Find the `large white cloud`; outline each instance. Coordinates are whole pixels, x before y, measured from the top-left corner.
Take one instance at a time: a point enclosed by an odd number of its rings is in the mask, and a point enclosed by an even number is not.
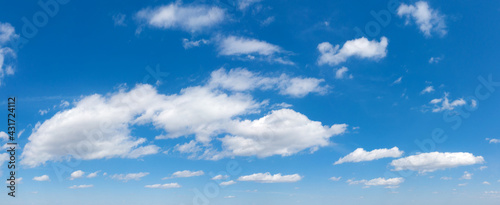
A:
[[[321,85],[324,81],[323,79],[311,78],[293,77],[283,74],[278,77],[267,77],[260,74],[249,71],[243,68],[232,69],[228,71],[222,68],[213,72],[212,72],[210,81],[209,82],[209,86],[221,88],[233,91],[245,91],[257,89],[267,90],[271,89],[278,90],[280,94],[295,97],[303,97],[311,93],[316,93],[323,94],[327,92],[328,86]]]
[[[465,152],[431,152],[429,153],[423,153],[402,158],[394,160],[391,163],[395,171],[405,170],[409,170],[418,171],[422,173],[431,172],[442,169],[458,167],[484,163],[484,158],[481,156],[474,156],[473,154]]]
[[[389,179],[381,178],[377,178],[369,180],[358,180],[360,181],[347,180],[347,183],[351,184],[349,185],[356,184],[363,184],[367,187],[374,186],[386,186],[386,188],[397,188],[400,184],[404,182],[404,179],[400,177],[396,178],[387,178]]]
[[[401,157],[401,155],[405,152],[401,151],[400,151],[398,147],[394,147],[390,149],[377,149],[370,151],[369,152],[364,150],[363,148],[359,148],[344,157],[340,158],[339,160],[334,163],[335,165],[340,164],[347,162],[354,162],[371,161],[383,158],[389,158],[387,157],[396,158]]]
[[[409,24],[410,20],[414,20],[418,27],[423,32],[425,36],[430,37],[433,32],[437,33],[442,36],[447,33],[446,26],[443,15],[442,15],[436,10],[430,8],[427,2],[423,1],[419,1],[412,5],[408,5],[403,3],[399,6],[397,10],[397,14],[401,17],[405,16],[406,20],[406,24]]]
[[[321,65],[327,64],[331,66],[339,64],[345,62],[348,58],[355,57],[364,59],[368,59],[377,60],[385,57],[387,53],[388,40],[386,37],[382,37],[378,43],[376,40],[369,41],[366,37],[356,39],[345,42],[341,49],[339,45],[334,46],[328,42],[324,42],[319,44],[317,48],[321,55],[318,59],[318,64]]]
[[[182,153],[190,153],[190,156],[211,159],[219,159],[224,157],[258,155],[262,157],[274,155],[288,156],[309,148],[314,149],[328,145],[331,137],[344,133],[347,125],[339,124],[328,126],[316,121],[309,120],[305,115],[289,109],[275,110],[257,120],[244,120],[248,114],[258,114],[267,104],[267,100],[260,102],[254,100],[250,93],[242,90],[252,90],[254,85],[238,85],[240,81],[232,79],[250,79],[250,81],[259,81],[267,78],[242,70],[226,73],[223,69],[214,72],[205,85],[183,88],[179,94],[165,95],[157,93],[156,89],[150,85],[138,85],[132,89],[122,88],[118,91],[104,96],[96,94],[84,97],[71,108],[58,112],[54,116],[35,127],[23,151],[21,163],[33,167],[43,164],[48,161],[58,161],[73,158],[87,160],[107,158],[135,158],[158,153],[160,147],[147,142],[146,138],[131,136],[131,126],[138,126],[152,124],[158,129],[164,131],[155,139],[168,139],[194,135],[194,139],[184,144],[178,144],[174,149]],[[314,78],[286,78],[290,81],[283,87],[281,77],[268,78],[276,82],[257,85],[264,90],[267,85],[280,93],[296,97],[305,95],[323,88],[317,84],[305,86],[303,81],[322,81]],[[213,144],[219,144],[222,140],[221,151]],[[245,143],[253,143],[247,147]],[[239,74],[245,77],[238,78]]]
[[[238,179],[238,181],[252,181],[262,183],[285,183],[296,182],[302,179],[303,177],[298,174],[286,175],[281,175],[281,173],[276,174],[272,175],[268,172],[264,173],[257,173],[249,175],[241,176]]]
[[[154,8],[141,9],[136,15],[139,19],[144,20],[151,26],[166,29],[172,29],[179,28],[191,32],[201,31],[202,30],[207,29],[223,22],[226,15],[224,10],[218,7],[211,7],[203,5],[182,5],[179,3],[171,3],[171,4]]]

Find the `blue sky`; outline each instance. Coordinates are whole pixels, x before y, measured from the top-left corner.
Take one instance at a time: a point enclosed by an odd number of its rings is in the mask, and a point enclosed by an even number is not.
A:
[[[0,3],[0,105],[7,107],[7,97],[17,97],[16,110],[18,151],[17,187],[16,198],[9,197],[5,188],[0,200],[15,204],[140,204],[424,204],[498,204],[500,197],[499,125],[500,79],[497,60],[500,41],[494,39],[500,31],[500,3],[463,1],[450,4],[439,1],[271,1],[263,0],[191,1],[95,1],[43,0],[38,1],[9,1]],[[1,177],[8,177],[7,153],[0,154]],[[0,128],[0,142],[7,143],[7,127]],[[7,109],[1,109],[2,117],[7,115]]]

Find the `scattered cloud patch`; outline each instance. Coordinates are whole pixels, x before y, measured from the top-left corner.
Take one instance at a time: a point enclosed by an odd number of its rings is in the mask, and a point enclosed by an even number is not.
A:
[[[139,181],[141,178],[146,176],[150,174],[147,172],[140,172],[138,173],[119,174],[115,174],[109,177],[112,179],[118,180],[120,181],[127,182],[131,180],[134,180]]]
[[[229,178],[229,175],[217,175],[211,178],[213,180],[223,180]]]
[[[428,62],[430,63],[428,64],[433,64],[437,63],[441,61],[441,58],[439,57],[431,57]]]
[[[376,40],[369,41],[367,38],[363,37],[361,38],[352,40],[345,42],[341,49],[339,45],[334,46],[328,42],[324,42],[319,44],[317,48],[321,55],[318,60],[318,64],[321,65],[327,64],[331,66],[337,65],[346,61],[350,58],[353,57],[364,59],[378,60],[383,58],[386,56],[387,52],[388,39],[386,37],[382,37],[378,43]]]
[[[400,77],[394,81],[393,82],[391,85],[393,85],[400,84],[402,81],[403,76],[402,78],[402,76]]]
[[[430,104],[434,106],[432,109],[432,112],[441,112],[447,110],[454,110],[455,108],[463,106],[467,104],[465,100],[462,98],[461,98],[451,101],[448,99],[449,93],[445,93],[443,97],[441,98],[434,99],[430,101]],[[474,102],[471,102],[471,104],[474,104]]]
[[[483,182],[481,183],[485,185],[489,185],[491,184],[487,181],[483,181],[485,182]]]
[[[431,93],[435,91],[433,86],[427,86],[427,87],[423,89],[420,93],[421,94]]]
[[[283,54],[288,53],[280,47],[267,42],[256,39],[234,36],[228,36],[226,37],[222,37],[217,40],[218,50],[219,55],[226,56],[233,56],[237,57],[242,60],[264,60],[273,63],[278,63],[288,65],[295,65],[292,61],[285,59]]]
[[[44,175],[40,176],[37,176],[33,178],[33,180],[38,181],[50,181],[50,179],[48,175]]]
[[[202,5],[183,5],[178,2],[176,3],[172,3],[168,5],[161,6],[154,8],[148,8],[140,10],[136,15],[138,19],[145,21],[150,26],[163,29],[179,29],[191,32],[196,32],[208,29],[222,23],[226,19],[226,14],[224,10],[218,7],[213,7]]]
[[[342,79],[346,78],[351,79],[353,78],[352,74],[351,74],[347,76],[347,71],[350,70],[346,67],[342,67],[338,69],[337,69],[335,73],[335,78],[338,79]]]
[[[84,175],[86,173],[81,170],[77,170],[77,171],[71,173],[70,178],[70,180],[73,180],[78,178],[82,178]]]
[[[195,40],[191,40],[184,38],[182,41],[184,49],[189,49],[195,47],[199,47],[201,45],[210,43],[208,42],[210,41],[205,39]]]
[[[484,163],[484,158],[481,156],[474,156],[473,154],[465,152],[432,152],[428,153],[423,153],[402,158],[391,161],[391,165],[395,167],[395,171],[408,170],[419,171],[420,173],[431,172],[438,170],[457,167],[461,166],[465,166]]]
[[[332,177],[330,178],[329,179],[329,180],[334,181],[338,181],[342,178],[340,177]]]
[[[15,51],[11,48],[6,46],[5,45],[15,39],[19,38],[19,35],[15,33],[15,29],[12,25],[8,23],[4,23],[0,22],[0,85],[4,84],[3,83],[3,80],[5,76],[13,75],[15,72],[13,62],[15,58],[16,60],[16,55]]]
[[[397,177],[399,178],[387,178],[389,179],[381,178],[377,178],[369,180],[361,180],[355,181],[350,179],[346,182],[351,185],[360,184],[364,184],[367,188],[371,186],[387,186],[384,188],[395,188],[399,187],[399,185],[405,181],[402,177]]]
[[[97,174],[101,171],[98,171],[91,173],[87,175],[87,178],[93,178],[97,177]]]
[[[253,4],[257,3],[263,0],[239,0],[237,1],[238,7],[240,10],[244,10]]]
[[[463,175],[460,179],[463,179],[468,180],[472,179],[472,176],[473,174],[466,171],[465,171]]]
[[[494,143],[495,144],[500,143],[500,139],[490,138],[486,138],[486,139],[490,144]]]
[[[220,184],[220,186],[227,186],[235,184],[236,182],[232,180],[224,182],[222,182]]]
[[[403,3],[398,7],[397,11],[398,17],[406,17],[406,25],[413,21],[419,28],[421,32],[423,32],[426,37],[432,36],[432,33],[436,33],[441,36],[443,36],[447,34],[446,25],[444,19],[445,17],[439,13],[440,12],[429,7],[428,3],[424,1],[419,1],[412,5],[408,5]]]
[[[113,22],[115,26],[127,26],[125,22],[126,16],[127,15],[123,14],[119,13],[120,14],[113,15],[112,18]]]
[[[146,185],[145,188],[160,189],[166,189],[175,188],[179,188],[182,186],[177,183],[169,183],[165,184],[160,184]]]
[[[370,151],[366,151],[362,148],[359,148],[344,157],[340,158],[339,160],[334,163],[334,165],[336,165],[348,162],[355,162],[370,161],[377,160],[383,158],[396,158],[401,157],[404,152],[400,151],[398,147],[394,147],[390,149],[383,148],[385,149],[377,149]]]
[[[201,176],[205,174],[202,170],[198,171],[194,171],[184,170],[185,171],[180,171],[174,172],[170,177],[166,177],[162,179],[177,178],[186,178],[190,177]]]
[[[89,188],[93,187],[93,185],[75,185],[68,187],[71,189],[76,189]]]
[[[298,174],[286,175],[281,175],[281,173],[276,174],[272,175],[268,172],[264,173],[257,173],[250,175],[242,176],[238,178],[238,181],[252,181],[260,183],[287,183],[296,182],[302,179],[303,177]]]

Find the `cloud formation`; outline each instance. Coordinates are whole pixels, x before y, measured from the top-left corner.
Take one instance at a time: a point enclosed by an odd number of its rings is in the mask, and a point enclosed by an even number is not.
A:
[[[168,5],[151,8],[141,9],[136,15],[139,19],[147,22],[147,24],[153,27],[164,29],[181,29],[190,32],[195,32],[205,30],[215,26],[223,22],[226,15],[224,10],[218,7],[213,7],[202,5],[183,5],[180,3],[172,3]]]
[[[175,178],[186,178],[190,177],[201,176],[205,174],[202,170],[197,171],[193,171],[185,170],[184,171],[180,171],[174,172],[170,177],[166,177],[162,179]]]
[[[426,37],[432,36],[432,33],[436,33],[441,36],[443,36],[447,34],[446,25],[444,20],[444,16],[440,14],[437,10],[430,8],[427,2],[423,1],[419,1],[412,5],[408,5],[403,3],[398,7],[397,11],[398,17],[406,17],[406,24],[408,24],[413,20],[419,28],[421,32],[423,32]]]
[[[465,166],[484,163],[484,158],[481,156],[474,156],[473,154],[465,152],[432,152],[428,153],[423,153],[402,158],[398,159],[392,161],[390,165],[393,166],[395,171],[405,170],[409,170],[418,171],[422,173],[429,172],[433,172],[437,170],[457,167],[461,166]]]
[[[272,175],[268,172],[264,173],[257,173],[250,175],[242,176],[238,178],[238,181],[251,181],[261,183],[287,183],[296,182],[302,179],[303,177],[298,174],[288,175],[281,175],[281,173],[276,174]]]
[[[384,188],[395,188],[399,187],[399,185],[405,181],[402,177],[397,177],[399,178],[387,178],[389,179],[381,178],[377,178],[369,180],[358,180],[360,181],[347,180],[347,183],[351,185],[356,184],[363,184],[367,187],[374,186],[387,186]]]
[[[220,37],[217,41],[219,55],[226,56],[235,56],[243,60],[264,60],[272,63],[276,63],[290,65],[295,65],[292,61],[286,59],[286,56],[282,55],[287,52],[280,47],[264,41],[256,39],[236,36],[228,36],[224,37]]]
[[[141,178],[146,176],[150,174],[147,172],[138,172],[140,173],[136,173],[120,174],[115,174],[109,177],[112,179],[118,180],[120,181],[127,182],[131,180],[135,180],[137,181],[141,179]]]
[[[398,147],[394,147],[390,149],[376,149],[368,152],[361,148],[356,149],[356,150],[335,162],[334,165],[336,165],[348,162],[355,162],[370,161],[377,160],[383,158],[396,158],[401,157],[401,155],[405,152],[401,151],[400,151]]]
[[[387,53],[388,38],[382,37],[378,43],[376,40],[369,41],[366,37],[356,39],[345,42],[341,49],[339,45],[334,46],[328,42],[324,42],[319,44],[317,48],[320,53],[320,57],[318,59],[318,64],[321,65],[327,64],[331,66],[337,65],[346,61],[352,57],[356,57],[362,59],[366,59],[377,60],[385,57]]]
[[[33,179],[33,180],[38,181],[50,181],[50,179],[48,175],[44,175],[40,176],[35,176]]]
[[[182,186],[177,183],[168,183],[166,184],[160,184],[146,185],[145,188],[160,189],[178,188],[179,188]]]

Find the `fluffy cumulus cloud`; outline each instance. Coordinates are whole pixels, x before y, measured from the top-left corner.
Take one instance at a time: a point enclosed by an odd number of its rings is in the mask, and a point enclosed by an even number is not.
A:
[[[448,99],[449,93],[445,93],[443,97],[434,99],[429,102],[432,106],[433,104],[432,112],[441,112],[447,110],[454,110],[455,108],[463,106],[467,104],[467,103],[464,99],[460,98],[455,100],[450,101],[449,97]],[[476,101],[472,100],[474,101],[471,101],[471,106],[475,107]]]
[[[110,175],[111,179],[113,179],[125,182],[132,180],[136,180],[137,181],[141,179],[141,178],[146,176],[150,174],[147,172],[138,172],[140,173],[136,173],[120,174],[115,174],[111,176]]]
[[[275,174],[273,175],[268,172],[264,173],[257,173],[249,175],[244,176],[240,176],[237,181],[252,181],[260,183],[287,183],[296,182],[302,179],[303,177],[298,174],[286,175],[281,175],[281,173]]]
[[[229,175],[217,175],[211,178],[213,180],[221,180],[229,178]]]
[[[226,15],[224,10],[218,7],[213,7],[202,5],[183,5],[179,3],[172,3],[168,5],[161,6],[154,8],[148,8],[140,10],[136,15],[139,19],[147,22],[147,24],[153,27],[165,29],[182,29],[191,32],[195,32],[205,30],[217,25],[223,22]]]
[[[267,42],[256,39],[243,37],[233,36],[228,36],[224,37],[219,37],[217,41],[219,55],[226,56],[235,56],[240,59],[253,60],[265,60],[271,62],[283,64],[293,65],[294,63],[286,59],[286,56],[282,56],[287,52],[280,47]]]
[[[406,18],[406,24],[409,24],[412,20],[419,27],[420,31],[424,33],[424,35],[428,37],[432,36],[432,33],[436,33],[441,36],[443,36],[447,33],[446,26],[444,19],[444,16],[440,14],[437,10],[430,8],[427,2],[423,1],[419,1],[412,5],[402,4],[398,7],[397,12],[398,16]]]
[[[50,181],[50,177],[47,175],[44,175],[40,176],[35,176],[33,179],[33,180],[38,181]]]
[[[243,68],[232,69],[228,71],[222,68],[213,72],[212,72],[210,81],[209,82],[209,86],[214,87],[218,87],[233,91],[251,91],[256,89],[267,90],[278,90],[280,94],[295,97],[303,97],[311,93],[325,94],[329,87],[325,85],[320,85],[325,81],[322,79],[313,78],[291,77],[285,74],[275,77],[264,76],[258,73],[255,73]]]
[[[274,110],[269,114],[259,119],[253,120],[246,120],[232,123],[229,128],[231,135],[228,135],[221,139],[222,145],[225,149],[228,155],[233,156],[252,156],[265,157],[275,155],[288,156],[308,148],[315,148],[329,145],[330,137],[344,133],[347,127],[347,124],[337,124],[330,126],[325,126],[320,122],[312,121],[302,114],[289,109]]]
[[[383,158],[396,158],[401,157],[401,155],[405,152],[401,151],[400,151],[398,147],[394,147],[390,149],[377,149],[370,151],[366,151],[362,148],[359,148],[344,157],[340,158],[339,160],[334,163],[335,165],[344,163],[349,162],[355,162],[370,161],[377,160]]]
[[[366,37],[356,39],[345,42],[341,49],[339,45],[334,46],[328,42],[324,42],[319,44],[317,48],[320,53],[320,56],[318,60],[318,64],[321,65],[327,64],[331,66],[340,64],[348,60],[349,58],[354,57],[365,59],[377,60],[385,57],[387,53],[388,40],[386,37],[382,37],[378,43],[376,40],[369,41]]]
[[[86,173],[81,170],[78,170],[76,171],[72,173],[71,172],[70,179],[71,180],[73,180],[78,178],[82,178],[84,175]]]
[[[15,51],[11,48],[6,46],[6,44],[15,39],[19,37],[15,32],[15,28],[10,24],[8,23],[4,23],[0,22],[0,86],[1,84],[2,86],[4,77],[9,75],[13,75],[15,71],[14,66],[12,62],[16,57],[16,55]]]
[[[387,188],[395,188],[399,187],[400,184],[404,182],[404,179],[400,177],[396,178],[387,178],[389,179],[381,178],[377,178],[369,180],[360,180],[356,181],[352,180],[347,180],[347,183],[351,184],[349,185],[358,184],[363,184],[367,187],[374,186],[384,186]]]
[[[347,78],[352,79],[353,77],[351,73],[351,75],[347,75],[347,71],[350,70],[346,67],[342,67],[338,69],[335,72],[335,78],[338,79],[342,79]]]
[[[435,91],[433,86],[428,86],[422,90],[420,94],[422,94],[431,93]]]
[[[474,156],[473,154],[465,152],[446,152],[442,153],[438,152],[431,152],[429,153],[423,153],[402,158],[394,160],[391,163],[395,171],[405,170],[409,170],[418,171],[422,173],[428,172],[432,172],[437,170],[477,164],[481,164],[485,162],[483,156]]]
[[[193,171],[185,170],[183,171],[179,171],[175,172],[170,176],[172,177],[166,177],[162,179],[175,178],[186,178],[190,177],[201,176],[205,174],[202,170],[198,171]]]
[[[160,189],[166,189],[175,188],[179,188],[182,186],[177,183],[169,183],[165,184],[160,184],[146,185],[145,188]]]
[[[33,167],[52,161],[59,161],[73,158],[87,160],[110,158],[135,158],[158,153],[160,148],[143,138],[130,134],[134,126],[151,125],[164,132],[154,138],[159,139],[170,139],[184,136],[195,137],[187,143],[178,144],[175,148],[179,152],[206,159],[218,159],[225,157],[256,155],[262,157],[274,155],[288,156],[306,149],[315,149],[329,145],[331,137],[345,133],[347,124],[324,125],[320,122],[308,119],[305,115],[290,109],[282,109],[274,110],[257,119],[245,119],[246,115],[260,113],[262,109],[267,108],[267,100],[260,102],[254,100],[249,91],[256,88],[277,90],[280,94],[300,97],[312,92],[322,92],[325,87],[319,85],[320,79],[311,78],[273,77],[265,77],[243,70],[226,73],[223,69],[212,73],[212,77],[203,85],[184,88],[177,94],[166,95],[158,93],[154,86],[140,84],[131,89],[122,86],[118,91],[103,96],[98,94],[83,97],[65,110],[60,111],[50,118],[36,125],[23,151],[21,163]],[[213,145],[222,143],[222,147]],[[252,84],[244,84],[249,80]]]

